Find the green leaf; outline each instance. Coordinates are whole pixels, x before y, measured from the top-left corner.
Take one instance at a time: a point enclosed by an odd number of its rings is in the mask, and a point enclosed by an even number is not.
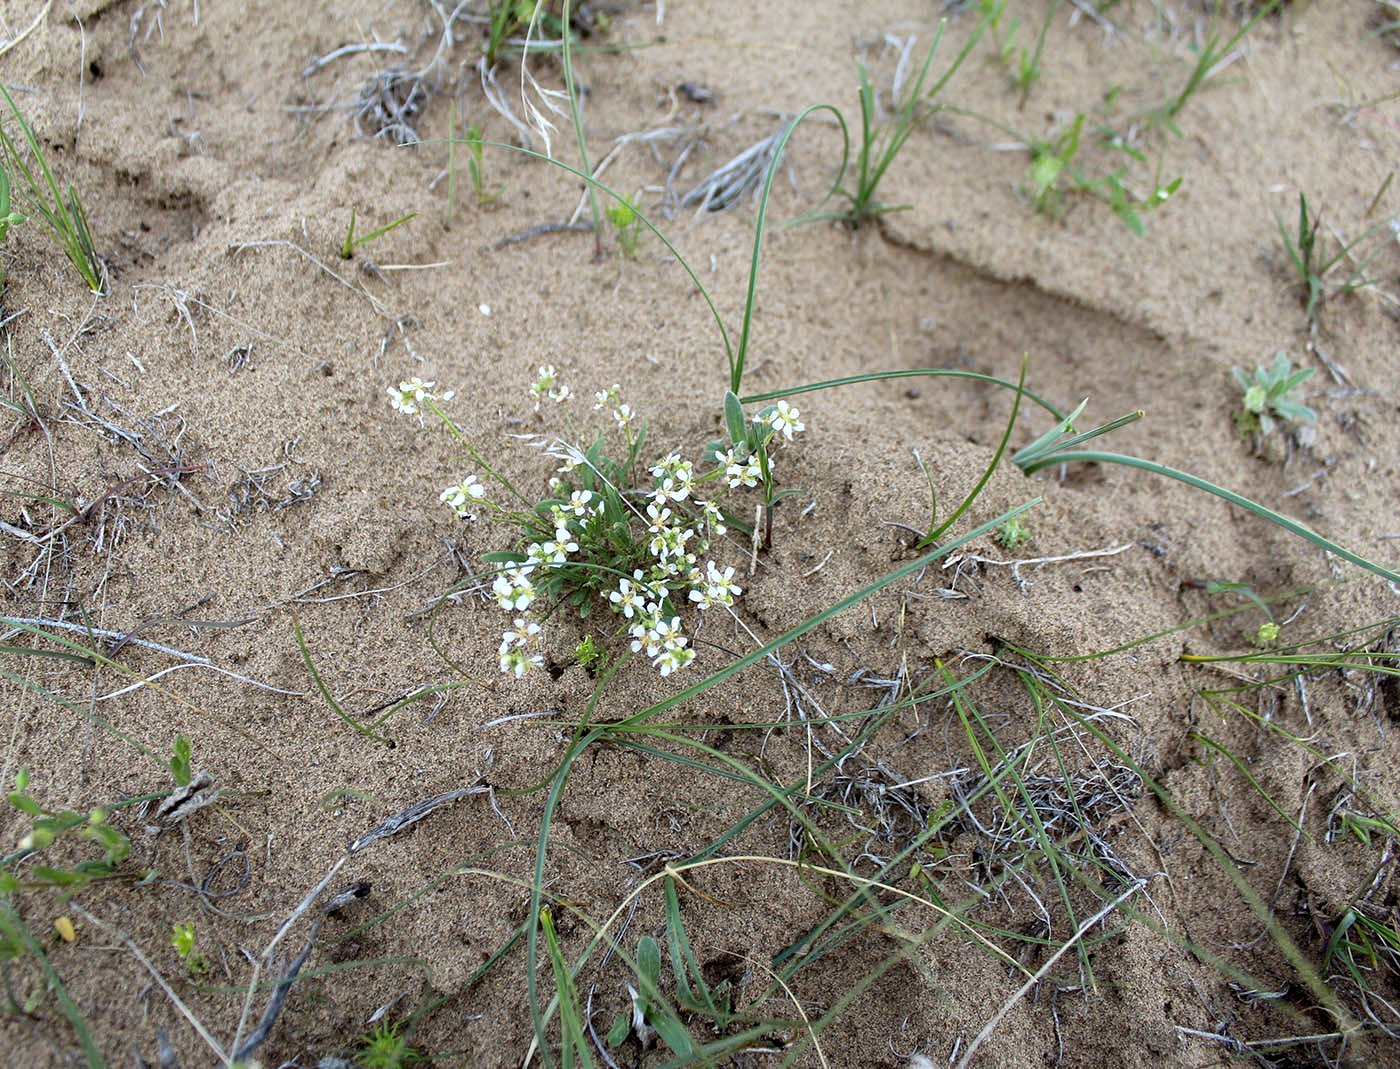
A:
[[[171,771],[178,787],[187,786],[191,781],[191,743],[188,737],[178,736],[173,743],[173,754],[170,764]]]
[[[747,424],[742,406],[736,394],[731,390],[727,390],[724,399],[724,415],[731,442],[736,445],[747,441]]]
[[[12,806],[29,815],[36,817],[42,816],[42,809],[32,797],[17,791],[7,794],[7,799]]]

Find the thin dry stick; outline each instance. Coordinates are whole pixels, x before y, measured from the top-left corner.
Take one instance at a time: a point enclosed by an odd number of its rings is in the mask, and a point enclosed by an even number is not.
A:
[[[132,953],[151,975],[167,996],[193,1027],[218,1058],[220,1064],[229,1064],[229,1056],[187,1006],[182,1001],[150,961],[129,937],[117,931],[75,902],[69,902],[72,909],[109,936],[124,943]]]
[[[263,952],[254,962],[253,973],[249,984],[232,1046],[238,1050],[242,1045],[241,1041],[251,1012],[253,999],[258,988],[264,962],[271,962],[279,943],[296,921],[316,900],[351,855],[347,853],[342,855],[321,880],[303,899],[282,923]]]
[[[43,22],[52,6],[53,0],[47,0],[29,26],[14,37],[0,46],[0,56],[2,56],[25,39]]]
[[[1146,879],[1138,879],[1124,892],[1083,923],[1069,940],[1064,943],[1007,1001],[987,1023],[972,1042],[957,1064],[957,1069],[968,1069],[976,1052],[1001,1021],[1032,988],[1041,981],[1059,959],[1081,940],[1092,928],[1130,897],[1143,889],[1148,884]]]
[[[813,1028],[809,1017],[797,996],[779,974],[760,961],[741,953],[740,956],[752,966],[764,972],[779,984],[784,992],[796,1008],[811,1039],[812,1044],[822,1069],[829,1069],[829,1064],[821,1047],[817,1032]]]

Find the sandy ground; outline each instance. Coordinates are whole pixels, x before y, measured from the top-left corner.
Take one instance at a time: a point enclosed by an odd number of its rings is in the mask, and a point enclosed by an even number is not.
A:
[[[1122,465],[1074,464],[1026,477],[1006,459],[949,539],[1039,495],[1021,547],[980,536],[653,721],[654,735],[607,735],[577,757],[558,797],[549,792],[580,722],[619,722],[661,702],[919,556],[932,482],[945,516],[995,457],[1013,394],[966,378],[905,378],[795,396],[806,430],[778,455],[791,496],[775,507],[771,548],[716,544],[746,586],[733,614],[707,617],[695,664],[666,679],[634,657],[604,683],[574,655],[586,635],[617,657],[628,642],[609,613],[547,620],[544,667],[516,681],[496,668],[504,616],[478,581],[514,537],[485,510],[461,520],[437,496],[474,468],[458,440],[390,409],[388,390],[411,375],[436,382],[467,442],[523,489],[541,496],[554,466],[530,437],[616,435],[589,399],[613,383],[650,429],[644,463],[720,433],[726,349],[697,287],[650,233],[631,257],[579,230],[528,231],[582,217],[578,178],[525,155],[486,149],[481,198],[442,139],[474,122],[490,140],[523,137],[483,94],[480,23],[417,0],[313,5],[11,0],[0,8],[0,69],[60,181],[80,190],[109,279],[105,295],[89,294],[32,209],[4,243],[3,572],[7,629],[3,776],[51,812],[105,807],[132,850],[111,875],[63,891],[41,877],[101,853],[71,833],[39,856],[8,855],[3,1033],[11,1064],[215,1064],[270,1021],[253,1054],[264,1065],[364,1064],[361,1036],[392,1022],[433,1065],[517,1065],[533,1056],[527,937],[541,828],[543,893],[571,962],[605,921],[617,951],[591,950],[574,982],[599,1041],[627,1010],[639,937],[662,939],[661,995],[678,998],[666,926],[665,865],[704,979],[733,1001],[732,1023],[678,1010],[697,1047],[749,1032],[733,1064],[895,1065],[973,1058],[984,1065],[1386,1064],[1397,1055],[1397,696],[1390,676],[1323,663],[1299,675],[1302,653],[1395,652],[1396,587],[1205,493]],[[870,371],[946,368],[1016,379],[1065,411],[1087,396],[1086,422],[1145,411],[1102,446],[1180,468],[1254,498],[1372,561],[1396,568],[1400,234],[1400,55],[1393,3],[1292,3],[1255,24],[1165,127],[1150,117],[1186,83],[1200,46],[1240,23],[1187,4],[1011,2],[996,42],[984,35],[886,175],[879,199],[902,208],[860,228],[801,216],[832,211],[841,133],[821,111],[795,133],[774,187],[743,392],[757,394]],[[758,5],[716,2],[596,5],[576,62],[590,152],[690,263],[737,341],[753,244],[755,200],[699,213],[678,198],[806,106],[829,102],[858,130],[857,65],[867,63],[884,117],[946,15],[936,77],[977,26],[976,11],[908,1]],[[1076,167],[1087,182],[1118,171],[1134,200],[1183,180],[1136,236],[1095,193],[1072,189],[1037,212],[1027,144],[1053,145],[1086,115]],[[1279,349],[1316,373],[1299,389],[1317,421],[1241,438],[1231,367],[1267,365]],[[1277,225],[1295,226],[1301,191],[1337,259],[1309,317]],[[176,738],[188,738],[209,806],[162,819]],[[395,71],[417,75],[400,137],[364,100]],[[659,1066],[675,1052],[625,1029],[593,1059]],[[1263,612],[1236,584],[1270,603],[1282,665],[1182,659],[1258,652]],[[536,410],[528,389],[546,363],[577,396]],[[367,724],[410,697],[370,738],[337,715],[308,670],[294,630],[345,716]],[[523,120],[518,53],[498,66],[500,98]],[[1039,75],[1023,97],[1013,75],[1049,17]],[[352,209],[361,235],[414,211],[413,219],[340,258]],[[370,829],[430,798],[442,802],[419,821],[363,842]],[[1024,446],[1053,422],[1028,404],[1010,442]],[[535,986],[543,1009],[556,990],[541,934]],[[33,627],[101,654],[78,662],[24,652],[68,649]],[[568,121],[554,115],[553,154],[578,162]],[[548,91],[562,86],[558,61],[538,55],[529,68]],[[14,809],[0,835],[17,844],[34,819]],[[171,933],[192,923],[196,950],[181,959]],[[1111,125],[1143,159],[1103,145]],[[551,1006],[547,1058],[563,1040]]]

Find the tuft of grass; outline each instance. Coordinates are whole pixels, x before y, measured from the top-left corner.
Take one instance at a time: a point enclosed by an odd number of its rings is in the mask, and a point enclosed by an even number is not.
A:
[[[32,129],[5,86],[0,83],[0,91],[11,118],[19,128],[21,141],[28,149],[29,161],[0,120],[0,145],[11,176],[19,178],[31,204],[48,225],[62,250],[93,293],[105,293],[105,266],[96,251],[82,203],[72,184],[62,193]],[[0,211],[7,218],[0,227],[7,228],[15,219],[12,212]],[[4,184],[8,187],[11,179],[7,177]]]
[[[1358,258],[1355,253],[1384,228],[1385,224],[1372,227],[1350,242],[1338,240],[1334,244],[1322,230],[1322,213],[1310,211],[1305,194],[1300,192],[1297,225],[1291,229],[1276,215],[1275,222],[1297,284],[1301,291],[1305,317],[1311,323],[1328,290],[1343,294],[1376,285],[1376,280],[1366,276],[1367,265],[1380,246],[1373,247],[1369,253]],[[1339,272],[1345,263],[1346,271]]]
[[[361,1038],[355,1064],[363,1069],[406,1069],[423,1061],[423,1054],[411,1045],[401,1030],[401,1024],[380,1021],[373,1030]]]
[[[1171,134],[1180,138],[1181,134],[1174,121],[1193,96],[1213,83],[1222,71],[1234,61],[1236,48],[1260,21],[1279,7],[1281,0],[1270,0],[1255,10],[1239,28],[1227,36],[1218,19],[1214,20],[1203,45],[1190,47],[1196,59],[1182,87],[1151,114],[1152,118]]]
[[[1013,18],[1004,28],[1000,21],[1006,5],[995,0],[982,0],[981,8],[988,25],[999,60],[1010,76],[1013,88],[1019,90],[1019,107],[1025,108],[1032,87],[1042,76],[1040,64],[1050,27],[1059,8],[1060,0],[1052,0],[1034,45],[1030,48],[1016,48],[1015,38],[1020,28],[1019,20]]]
[[[838,178],[837,192],[846,197],[851,206],[841,217],[853,228],[890,211],[903,210],[904,206],[886,205],[875,199],[880,182],[915,130],[938,110],[935,99],[962,65],[982,35],[1005,6],[1006,0],[993,0],[984,9],[981,20],[947,70],[926,91],[925,86],[947,25],[946,20],[941,21],[916,77],[901,100],[894,101],[894,116],[887,122],[880,122],[876,95],[865,64],[860,63],[858,96],[861,123],[852,184],[849,188],[841,186]],[[847,127],[843,117],[840,121],[844,135]]]

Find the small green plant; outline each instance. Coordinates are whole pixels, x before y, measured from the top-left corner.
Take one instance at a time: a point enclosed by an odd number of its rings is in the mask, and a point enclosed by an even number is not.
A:
[[[1146,156],[1110,127],[1100,126],[1098,143],[1102,149],[1122,154],[1132,162],[1094,177],[1072,163],[1080,151],[1086,114],[1079,112],[1068,130],[1049,142],[1031,138],[1030,192],[1036,209],[1057,218],[1064,214],[1067,192],[1074,191],[1089,194],[1107,203],[1116,216],[1139,237],[1145,234],[1143,215],[1164,205],[1181,186],[1181,177],[1164,184],[1159,173],[1154,180],[1151,193],[1141,200],[1134,198],[1124,184],[1134,163],[1146,163]]]
[[[459,146],[465,148],[467,177],[479,205],[486,205],[499,197],[501,190],[488,191],[485,184],[483,154],[484,143],[480,129],[476,123],[469,124],[460,139],[456,132],[457,115],[455,99],[449,107],[448,150],[448,199],[446,219],[450,225],[455,215],[457,187],[457,150]]]
[[[616,241],[623,256],[627,258],[635,258],[642,227],[641,221],[634,203],[626,199],[619,199],[605,209],[606,216],[614,227]]]
[[[1295,371],[1286,352],[1280,350],[1269,367],[1257,366],[1252,376],[1239,366],[1231,368],[1232,377],[1243,393],[1242,406],[1235,415],[1236,426],[1243,437],[1271,434],[1280,420],[1289,422],[1316,421],[1316,412],[1291,396],[1298,386],[1312,375],[1314,369],[1306,368]]]
[[[595,675],[607,666],[608,658],[605,650],[596,643],[592,634],[588,634],[575,646],[575,656],[578,664],[582,667],[591,675]]]
[[[1042,74],[1040,64],[1049,30],[1058,9],[1060,0],[1052,0],[1034,47],[1016,49],[1015,38],[1020,28],[1019,20],[1013,18],[1004,28],[1000,23],[1005,4],[996,0],[982,0],[981,8],[991,34],[1001,64],[1009,73],[1013,87],[1020,91],[1019,105],[1024,108],[1032,87]]]
[[[532,20],[536,18],[536,9],[541,6],[536,0],[492,0],[488,4],[487,38],[482,48],[488,69],[496,65],[509,39],[530,27]],[[544,31],[551,35],[563,34],[564,20],[542,6],[538,16]]]
[[[1311,212],[1304,194],[1300,193],[1297,229],[1291,230],[1277,215],[1275,221],[1297,283],[1303,292],[1304,316],[1311,322],[1327,288],[1343,294],[1374,285],[1376,281],[1366,276],[1366,267],[1376,250],[1358,260],[1354,253],[1380,230],[1373,226],[1351,242],[1338,242],[1334,250],[1322,230],[1322,214]],[[1349,269],[1343,278],[1335,280],[1331,277],[1345,261]]]
[[[191,742],[187,736],[178,736],[174,741],[172,747],[172,755],[168,763],[170,771],[178,787],[185,787],[190,784],[192,776],[191,762],[192,756]]]
[[[477,124],[471,123],[464,133],[463,143],[467,150],[467,168],[468,178],[479,204],[486,204],[496,199],[501,191],[488,192],[484,179],[483,142],[481,132]]]
[[[11,177],[21,178],[29,200],[51,229],[60,247],[93,293],[104,293],[104,266],[96,251],[82,203],[71,183],[67,188],[66,195],[61,192],[31,128],[6,87],[0,84],[0,92],[28,150],[33,166],[26,159],[0,121],[0,146],[10,169],[5,181],[7,188]],[[17,220],[8,210],[0,212],[7,217],[4,227]]]
[[[208,961],[197,949],[196,925],[192,922],[188,923],[175,923],[172,927],[170,942],[177,955],[183,962],[191,975],[200,975],[206,973],[209,969]]]
[[[55,856],[46,854],[58,844],[70,841],[90,844],[98,849],[100,856],[71,862],[25,865],[25,884],[56,887],[71,893],[95,881],[111,877],[130,853],[131,843],[127,836],[109,824],[107,810],[98,807],[84,814],[68,810],[52,811],[43,808],[27,791],[30,777],[26,769],[16,775],[14,788],[7,796],[8,804],[32,820],[30,828],[17,845],[18,852],[6,860],[13,862],[26,861],[36,855]],[[19,876],[7,871],[0,871],[0,895],[18,891],[22,885]]]
[[[1060,184],[1063,177],[1074,177],[1076,185],[1083,186],[1084,182],[1070,167],[1079,150],[1082,131],[1086,116],[1081,113],[1076,116],[1069,129],[1050,142],[1032,140],[1030,172],[1033,200],[1037,210],[1056,217],[1064,213],[1064,192]]]
[[[1033,533],[1028,525],[1018,516],[1008,520],[995,531],[992,537],[996,543],[1009,550],[1015,549],[1030,541],[1033,537]]]
[[[540,441],[546,455],[561,463],[541,496],[526,494],[488,464],[441,407],[453,395],[415,377],[388,391],[394,408],[409,415],[434,414],[464,446],[483,474],[515,502],[508,506],[487,499],[487,486],[474,473],[443,491],[439,499],[463,519],[475,520],[477,509],[516,530],[516,547],[483,555],[484,560],[499,567],[490,588],[499,606],[512,615],[514,626],[502,634],[499,668],[518,677],[544,664],[541,617],[567,605],[584,621],[601,605],[614,615],[618,632],[629,636],[632,653],[644,653],[663,677],[690,664],[696,653],[682,627],[681,609],[692,605],[698,612],[731,604],[742,593],[732,565],[724,567],[710,557],[711,549],[735,522],[719,504],[730,492],[762,486],[767,510],[784,495],[776,489],[772,455],[778,438],[787,441],[804,428],[798,410],[784,402],[766,407],[749,420],[732,393],[726,403],[730,444],[715,441],[705,449],[706,470],[672,450],[649,466],[641,462],[648,431],[615,385],[594,395],[594,410],[607,413],[624,451],[614,455],[607,431],[598,431],[588,446],[551,436]],[[536,409],[566,405],[575,395],[546,364],[531,387]],[[719,498],[699,496],[708,484],[719,490]]]
[[[371,1032],[361,1037],[359,1051],[354,1062],[362,1069],[401,1069],[418,1064],[423,1061],[422,1052],[412,1046],[402,1033],[400,1024],[392,1024],[386,1021],[380,1021]]]
[[[416,216],[418,212],[411,212],[378,228],[367,234],[357,235],[355,230],[356,220],[356,213],[352,206],[349,223],[344,241],[340,250],[340,256],[344,259],[351,259],[356,249],[377,239],[397,227],[407,222]]]

